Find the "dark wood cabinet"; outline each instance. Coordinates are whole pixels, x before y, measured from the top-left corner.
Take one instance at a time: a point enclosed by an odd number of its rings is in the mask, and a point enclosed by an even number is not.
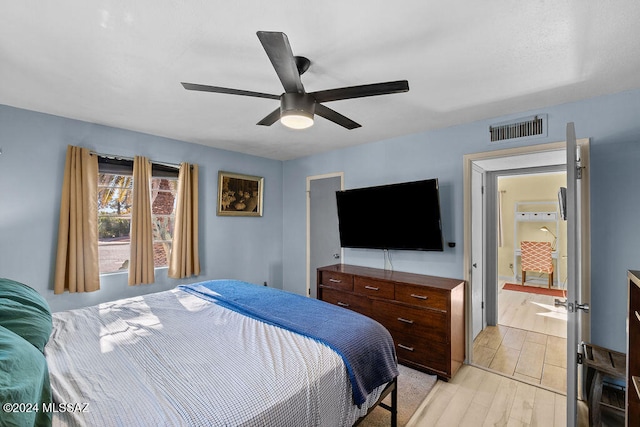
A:
[[[464,294],[465,281],[457,279],[453,279],[342,264],[330,265],[317,269],[317,291],[318,299],[350,309],[372,318],[386,327],[393,337],[399,362],[407,366],[436,375],[445,380],[451,379],[464,361],[465,353]]]
[[[628,308],[628,327],[627,360],[626,415],[626,422],[627,426],[640,426],[640,271],[628,271],[629,285]]]

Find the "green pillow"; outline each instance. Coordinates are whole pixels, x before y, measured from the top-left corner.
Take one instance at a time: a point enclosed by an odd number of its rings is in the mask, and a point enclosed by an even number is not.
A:
[[[43,403],[51,403],[51,394],[48,367],[44,355],[28,342],[16,334],[0,325],[0,403],[2,407],[0,417],[3,426],[51,426],[51,412],[43,412]],[[23,403],[23,407],[15,406]],[[4,406],[13,404],[14,406]]]
[[[26,285],[12,280],[0,278],[0,325],[8,329],[26,340],[43,352],[52,330],[52,322],[50,309],[47,302],[38,292]]]

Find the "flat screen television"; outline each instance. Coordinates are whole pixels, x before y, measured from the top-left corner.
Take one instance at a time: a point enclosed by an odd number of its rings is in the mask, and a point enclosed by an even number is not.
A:
[[[443,251],[443,246],[438,179],[425,180],[340,191],[336,192],[340,242],[342,247],[353,248],[389,249],[429,251]]]

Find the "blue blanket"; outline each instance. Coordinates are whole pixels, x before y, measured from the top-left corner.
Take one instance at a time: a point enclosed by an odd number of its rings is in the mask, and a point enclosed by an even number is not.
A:
[[[257,320],[292,331],[324,343],[340,355],[346,366],[352,386],[354,403],[359,405],[365,402],[367,395],[376,388],[394,379],[398,374],[395,348],[389,332],[381,325],[372,319],[346,309],[317,300],[288,292],[234,280],[216,280],[187,285],[180,285],[180,289]]]

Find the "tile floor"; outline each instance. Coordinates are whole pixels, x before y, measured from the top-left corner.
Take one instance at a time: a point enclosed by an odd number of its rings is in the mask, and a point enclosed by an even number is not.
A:
[[[499,282],[498,325],[485,328],[474,340],[473,355],[473,363],[534,385],[540,385],[556,392],[566,393],[566,308],[554,306],[554,297],[524,292],[502,290],[503,281]]]
[[[540,385],[561,393],[566,393],[566,338],[500,325],[486,327],[476,338],[474,342],[473,355],[475,364],[526,382],[530,384]]]

